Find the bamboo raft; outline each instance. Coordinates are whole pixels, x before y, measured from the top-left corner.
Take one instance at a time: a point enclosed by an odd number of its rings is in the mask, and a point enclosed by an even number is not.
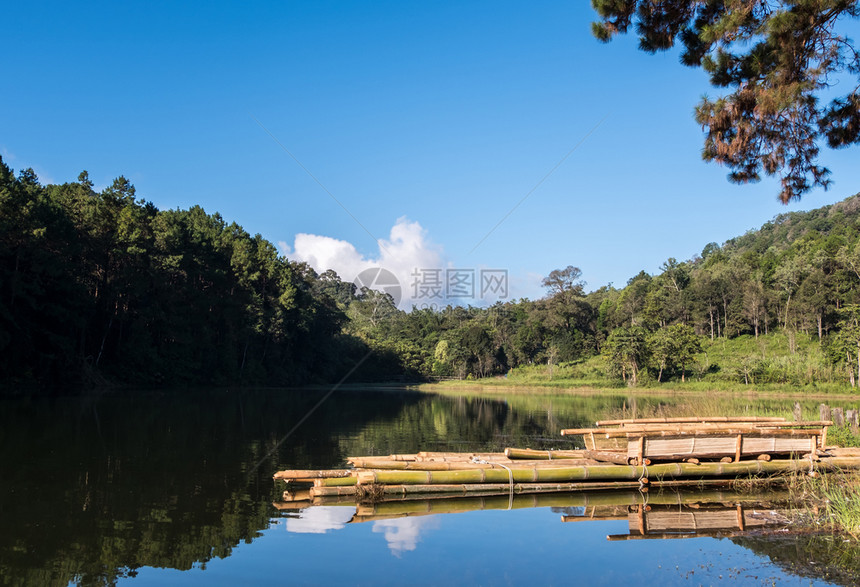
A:
[[[695,487],[702,488],[726,487],[740,478],[757,477],[770,482],[791,474],[860,469],[860,451],[828,446],[825,439],[830,421],[790,422],[780,418],[688,418],[599,421],[594,428],[561,430],[563,435],[583,435],[585,450],[537,450],[509,448],[502,453],[421,452],[414,454],[348,457],[351,468],[328,470],[288,470],[276,472],[273,479],[286,481],[290,489],[283,495],[285,505],[325,498],[340,497],[364,503],[398,499],[507,496],[512,505],[515,496],[546,493],[565,493],[617,489],[632,489],[644,492],[650,487],[673,488]]]

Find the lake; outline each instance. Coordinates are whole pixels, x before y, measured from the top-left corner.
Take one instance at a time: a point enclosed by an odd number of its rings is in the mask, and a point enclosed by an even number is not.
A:
[[[559,428],[589,426],[599,418],[684,413],[790,415],[794,401],[740,396],[630,395],[621,390],[587,394],[497,392],[491,395],[421,393],[404,389],[299,390],[295,389],[148,392],[0,400],[0,578],[4,585],[129,584],[245,584],[269,582],[303,585],[580,584],[599,585],[636,584],[691,585],[706,584],[794,585],[857,584],[860,549],[828,535],[788,535],[754,529],[771,494],[748,496],[742,506],[731,496],[716,496],[714,506],[696,504],[697,499],[661,492],[476,499],[466,502],[401,503],[357,508],[354,502],[335,500],[319,507],[297,508],[281,505],[285,484],[271,480],[275,470],[343,467],[348,456],[437,451],[498,451],[505,447],[576,448],[576,439],[558,437]],[[744,516],[746,533],[724,531],[687,539],[629,539],[647,512],[650,526],[698,514],[715,517]],[[808,417],[816,418],[819,399],[801,402]],[[852,402],[828,401],[832,406],[853,406]]]

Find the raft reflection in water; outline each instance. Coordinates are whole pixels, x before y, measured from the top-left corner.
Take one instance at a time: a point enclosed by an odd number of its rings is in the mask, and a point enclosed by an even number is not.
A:
[[[659,491],[655,492],[623,491],[608,491],[523,495],[519,494],[486,496],[444,497],[429,499],[393,499],[369,503],[356,502],[353,497],[339,496],[310,499],[306,492],[285,493],[285,500],[273,504],[286,519],[287,532],[322,532],[344,528],[348,524],[374,522],[374,532],[383,532],[393,554],[416,549],[421,529],[436,526],[431,515],[454,514],[485,510],[506,510],[549,507],[562,513],[561,522],[572,522],[608,520],[628,520],[628,534],[614,534],[606,537],[610,540],[685,538],[701,536],[718,537],[732,537],[754,532],[779,530],[787,527],[789,496],[787,491],[768,491],[766,502],[763,495],[717,490],[704,491]]]

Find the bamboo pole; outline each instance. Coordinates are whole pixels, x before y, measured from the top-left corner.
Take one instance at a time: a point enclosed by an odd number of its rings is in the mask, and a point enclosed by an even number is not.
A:
[[[504,455],[513,460],[519,459],[538,460],[555,460],[569,458],[588,458],[584,450],[540,450],[512,448],[505,448]]]
[[[348,487],[358,484],[390,484],[397,485],[420,484],[478,484],[495,483],[510,484],[511,477],[515,483],[550,483],[595,480],[638,480],[644,477],[646,472],[642,466],[604,465],[585,466],[496,468],[488,469],[473,468],[447,471],[411,471],[381,470],[359,471],[349,477],[322,478],[314,480],[314,488]],[[853,456],[825,457],[817,462],[793,460],[749,461],[710,463],[665,463],[648,466],[647,473],[652,479],[665,478],[680,478],[733,477],[749,475],[776,474],[817,470],[860,469],[860,458]]]
[[[447,452],[442,452],[420,451],[415,456],[420,459],[425,459],[459,457],[470,459],[474,457],[484,459],[488,458],[504,456],[500,453],[469,453]]]
[[[828,450],[829,453],[836,457],[860,457],[860,447],[835,447]]]
[[[276,480],[283,480],[288,481],[292,480],[301,481],[306,481],[321,478],[328,478],[347,477],[351,474],[351,470],[336,469],[334,470],[286,470],[276,472],[273,477]]]
[[[832,426],[833,422],[830,420],[820,420],[816,421],[802,421],[778,423],[773,425],[761,424],[756,425],[757,428],[767,429],[772,427],[779,428],[789,428],[812,427],[821,427]]]
[[[314,496],[312,499],[313,506],[355,506],[357,502],[355,494],[323,496]]]
[[[309,488],[296,491],[284,491],[282,495],[282,501],[305,501],[311,499]]]
[[[327,478],[317,479],[313,481],[314,488],[325,487],[347,487],[356,485],[357,480],[355,474],[349,477],[339,478]]]
[[[370,457],[353,458],[353,463],[357,469],[411,470],[438,471],[473,469],[503,469],[503,465],[511,468],[534,467],[542,468],[564,466],[596,464],[592,459],[582,458],[573,458],[553,460],[531,461],[492,461],[483,463],[466,461],[395,461]]]
[[[335,496],[348,496],[355,498],[356,493],[355,491],[355,487],[327,487],[321,486],[319,487],[315,486],[310,490],[313,498]]]
[[[785,422],[786,418],[780,417],[742,416],[715,416],[711,417],[686,417],[654,418],[604,420],[596,422],[596,426],[606,426],[636,424],[646,424],[653,423],[657,424],[674,423],[699,423],[722,422]]]
[[[619,465],[625,465],[632,464],[626,453],[592,450],[587,450],[583,452],[590,459],[601,462],[611,463]],[[650,460],[646,458],[645,462],[646,466],[651,464]]]
[[[351,465],[363,459],[374,459],[379,461],[402,462],[468,462],[474,459],[493,461],[500,461],[507,462],[509,459],[502,453],[419,453],[415,454],[396,454],[385,456],[350,456],[346,459]]]
[[[624,521],[628,520],[628,515],[626,514],[611,515],[585,516],[565,515],[561,516],[563,523],[567,523],[589,521]]]
[[[311,500],[305,500],[303,501],[291,501],[273,502],[272,504],[277,510],[282,511],[302,510],[307,508],[312,507],[313,503]]]
[[[570,507],[574,500],[577,504],[587,502],[587,499],[560,493],[534,493],[530,494],[516,494],[512,501],[508,494],[496,494],[485,496],[470,495],[463,497],[444,496],[437,499],[415,499],[396,501],[385,501],[368,504],[361,503],[357,505],[356,515],[362,517],[361,521],[368,521],[371,516],[376,517],[382,516],[391,517],[418,516],[432,514],[450,513],[494,509],[520,509],[540,507]]]
[[[474,483],[452,484],[407,484],[397,485],[391,484],[381,485],[382,493],[401,495],[431,493],[453,493],[465,495],[476,492],[486,492],[493,495],[503,495],[546,492],[562,492],[608,490],[615,488],[628,489],[638,487],[638,482],[593,482],[589,483],[516,483],[512,485],[505,483]]]
[[[591,480],[637,480],[646,476],[646,468],[639,466],[605,466],[581,466],[550,468],[520,468],[508,470],[498,469],[478,469],[450,471],[362,471],[357,473],[358,484],[390,484],[394,485],[427,484],[475,484],[498,483],[551,483]],[[702,463],[695,465],[683,463],[656,464],[647,468],[647,475],[653,478],[697,477],[731,477],[808,471],[812,468],[860,468],[860,458],[833,458],[816,463],[795,460],[743,461],[732,463]],[[324,479],[317,482],[330,487],[329,482],[340,480]]]

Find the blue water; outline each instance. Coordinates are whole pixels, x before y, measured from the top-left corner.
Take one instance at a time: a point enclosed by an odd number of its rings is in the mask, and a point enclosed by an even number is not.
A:
[[[608,542],[607,534],[627,534],[627,521],[596,521],[561,523],[561,515],[550,508],[431,515],[355,524],[346,523],[355,508],[343,506],[326,506],[306,520],[274,518],[271,527],[252,543],[239,546],[228,559],[218,559],[186,572],[160,569],[143,569],[135,579],[126,581],[131,585],[160,585],[165,583],[191,585],[280,583],[298,585],[542,585],[826,585],[831,583],[786,574],[779,567],[726,539],[702,538]]]

